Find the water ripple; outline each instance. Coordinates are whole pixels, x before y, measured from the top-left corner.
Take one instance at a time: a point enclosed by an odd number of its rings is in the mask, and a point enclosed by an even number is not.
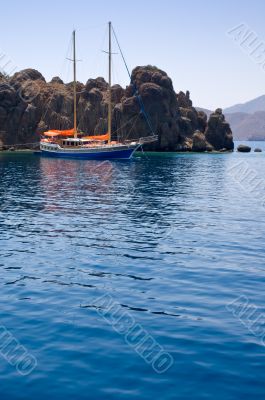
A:
[[[258,338],[228,311],[226,305],[240,295],[246,295],[262,316],[265,312],[264,303],[264,237],[265,219],[259,196],[251,196],[246,188],[235,181],[229,172],[241,161],[246,161],[252,170],[265,171],[265,158],[262,154],[191,154],[137,158],[130,163],[113,162],[107,176],[102,163],[46,159],[30,156],[0,155],[0,274],[2,311],[1,322],[38,360],[38,368],[23,380],[11,365],[1,360],[1,393],[3,398],[18,399],[23,398],[90,399],[197,399],[234,400],[244,398],[264,398],[264,348]],[[158,375],[126,342],[98,312],[105,309],[95,304],[106,294],[127,313],[174,358],[174,365],[164,374]]]

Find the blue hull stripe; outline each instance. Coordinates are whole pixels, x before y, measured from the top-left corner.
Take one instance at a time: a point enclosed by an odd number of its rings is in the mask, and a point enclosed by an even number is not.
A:
[[[131,148],[133,149],[129,149],[110,151],[90,153],[79,153],[55,152],[42,150],[41,154],[45,156],[57,158],[85,159],[92,160],[113,159],[130,159],[132,155],[135,150],[135,148]]]

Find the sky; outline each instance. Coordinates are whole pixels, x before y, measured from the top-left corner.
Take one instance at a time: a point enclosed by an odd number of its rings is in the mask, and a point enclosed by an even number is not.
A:
[[[5,69],[8,73],[26,68],[34,68],[41,72],[48,82],[53,76],[59,76],[66,82],[72,79],[72,64],[66,58],[71,56],[71,31],[76,28],[77,52],[78,61],[77,70],[78,80],[85,83],[88,78],[100,76],[107,77],[107,55],[101,51],[107,49],[107,22],[112,22],[130,70],[139,65],[154,65],[163,70],[171,77],[176,92],[189,90],[194,105],[210,109],[223,108],[255,98],[265,93],[265,69],[251,56],[250,51],[244,50],[229,32],[241,24],[245,24],[257,35],[257,39],[261,44],[265,43],[265,2],[258,0],[247,1],[225,0],[218,2],[207,0],[163,0],[84,0],[64,1],[60,0],[30,1],[30,0],[1,2],[0,47],[0,69]],[[113,54],[113,82],[126,86],[129,82],[129,77],[119,54]],[[114,44],[113,52],[119,52]]]

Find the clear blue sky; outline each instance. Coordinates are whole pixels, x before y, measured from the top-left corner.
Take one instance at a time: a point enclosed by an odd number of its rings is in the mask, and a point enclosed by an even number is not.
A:
[[[65,60],[73,26],[77,31],[77,49],[82,62],[78,63],[78,80],[85,82],[88,78],[106,74],[107,59],[105,54],[100,51],[107,47],[106,34],[106,23],[111,20],[118,36],[130,69],[138,65],[153,64],[166,71],[173,81],[175,90],[190,90],[194,105],[213,109],[219,106],[224,107],[249,100],[265,93],[265,72],[246,54],[240,49],[226,33],[232,27],[244,22],[257,33],[261,41],[265,41],[265,3],[260,0],[244,1],[223,0],[218,2],[207,0],[163,0],[98,0],[50,1],[11,0],[1,3],[1,21],[0,28],[1,38],[0,53],[6,53],[6,59],[11,61],[7,69],[13,65],[18,70],[30,67],[38,69],[48,81],[54,76],[60,75],[65,82],[71,80],[71,64]],[[118,55],[114,55],[114,81],[126,86],[128,78]]]

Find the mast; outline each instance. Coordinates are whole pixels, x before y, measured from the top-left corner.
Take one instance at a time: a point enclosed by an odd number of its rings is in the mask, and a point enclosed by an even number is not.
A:
[[[75,34],[75,29],[73,32],[73,69],[74,87],[74,137],[77,138],[77,105],[76,86],[76,53]]]
[[[108,130],[109,138],[108,142],[110,145],[111,141],[111,127],[112,115],[112,111],[111,92],[111,49],[111,22],[109,22],[109,52],[108,50],[109,58],[109,92],[108,111]]]

